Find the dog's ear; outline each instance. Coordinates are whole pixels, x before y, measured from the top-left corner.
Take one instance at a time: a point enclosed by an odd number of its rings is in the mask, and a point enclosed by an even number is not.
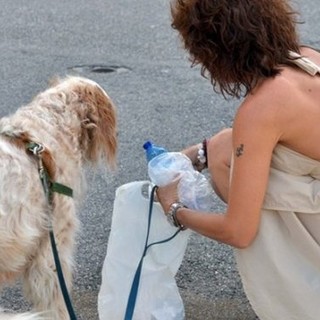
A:
[[[98,87],[97,86],[96,95],[96,99],[98,115],[97,132],[97,143],[101,143],[104,148],[104,152],[107,160],[110,165],[114,168],[116,165],[117,141],[117,120],[116,109],[114,105],[109,96]]]
[[[116,165],[117,139],[117,127],[116,110],[114,104],[108,96],[98,85],[88,84],[89,85],[80,86],[76,89],[80,103],[84,106],[83,110],[84,112],[81,116],[83,129],[81,135],[81,140],[80,142],[86,157],[89,161],[96,162],[102,157],[106,159],[108,164],[114,169]]]

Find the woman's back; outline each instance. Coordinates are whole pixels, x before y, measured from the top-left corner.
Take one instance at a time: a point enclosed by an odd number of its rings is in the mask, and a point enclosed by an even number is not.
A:
[[[281,134],[278,142],[289,148],[316,160],[320,160],[320,127],[319,123],[320,119],[320,53],[309,48],[304,47],[301,51],[301,55],[306,57],[319,66],[319,72],[314,77],[299,67],[293,67],[285,66],[278,76],[263,81],[247,98],[244,104],[250,103],[253,109],[262,101],[265,109],[260,112],[272,113],[275,120],[275,124],[281,128]]]

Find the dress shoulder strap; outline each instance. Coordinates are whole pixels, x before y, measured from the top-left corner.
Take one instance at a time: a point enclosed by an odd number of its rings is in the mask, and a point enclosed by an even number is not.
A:
[[[297,53],[292,51],[289,51],[289,57],[294,59],[289,61],[296,65],[311,75],[314,76],[318,73],[320,74],[320,66],[314,63],[310,60],[308,58],[304,57]]]

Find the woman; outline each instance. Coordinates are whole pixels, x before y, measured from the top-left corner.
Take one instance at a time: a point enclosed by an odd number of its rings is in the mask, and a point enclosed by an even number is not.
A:
[[[195,167],[200,168],[207,164],[216,193],[228,204],[225,214],[200,212],[184,207],[177,195],[177,181],[167,186],[158,189],[157,194],[164,211],[171,217],[176,225],[191,229],[203,235],[235,247],[237,263],[246,293],[257,315],[262,319],[319,319],[320,307],[320,101],[320,54],[311,48],[300,46],[296,31],[296,16],[286,0],[174,0],[172,4],[172,25],[178,32],[193,64],[201,64],[201,74],[209,78],[215,90],[227,95],[244,98],[236,113],[232,129],[225,129],[205,142],[204,151],[202,145],[192,146],[184,151],[191,159]]]

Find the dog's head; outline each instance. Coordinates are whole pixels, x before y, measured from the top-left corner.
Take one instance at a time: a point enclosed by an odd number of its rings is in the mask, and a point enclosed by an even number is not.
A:
[[[92,162],[96,162],[102,158],[105,158],[110,166],[114,168],[116,163],[117,141],[117,127],[116,110],[114,105],[110,98],[100,85],[93,81],[86,78],[69,76],[63,79],[55,80],[53,86],[61,95],[63,94],[68,104],[77,115],[80,121],[79,143],[84,159]]]

